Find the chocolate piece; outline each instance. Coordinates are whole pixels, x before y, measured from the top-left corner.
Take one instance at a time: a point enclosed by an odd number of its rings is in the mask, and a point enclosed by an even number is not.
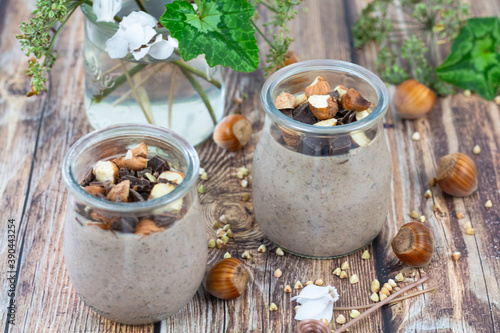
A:
[[[309,108],[308,103],[304,103],[292,111],[292,119],[303,123],[312,125],[318,122],[318,120],[313,114]]]
[[[182,217],[178,214],[172,213],[162,213],[164,214],[156,215],[154,216],[154,220],[157,226],[159,227],[163,227],[167,228],[171,225],[176,221],[180,219]]]
[[[86,175],[80,184],[80,186],[84,187],[88,186],[91,182],[95,180],[95,177],[93,173],[93,169],[91,168]]]
[[[162,172],[170,170],[170,168],[167,161],[157,155],[148,160],[147,164],[147,168],[151,169],[154,173],[158,173],[161,174]]]
[[[122,167],[121,169],[120,167],[119,173],[119,177],[122,178],[122,177],[130,175],[130,171],[127,169]]]
[[[145,200],[140,193],[139,193],[135,190],[131,188],[129,191],[129,197],[132,202],[136,202],[145,201]]]
[[[325,156],[330,154],[329,140],[326,138],[307,137],[300,140],[298,144],[297,151],[303,154],[313,156]]]
[[[122,217],[115,221],[114,221],[111,227],[112,230],[121,232],[126,233],[133,233],[135,232],[135,228],[137,225],[139,221],[137,218],[133,217]]]
[[[290,118],[292,118],[292,114],[294,109],[283,109],[281,110],[280,110],[284,115]]]
[[[134,177],[129,175],[122,178],[121,181],[125,180],[129,180],[131,188],[138,192],[151,191],[151,190],[155,183],[153,183],[146,179]]]
[[[142,178],[146,178],[145,174],[148,173],[152,175],[153,173],[152,169],[150,168],[145,168],[145,169],[137,171],[137,177]]]
[[[345,136],[335,137],[330,139],[330,155],[343,155],[348,154],[351,148],[351,140],[350,136],[349,136],[343,135]]]
[[[334,100],[338,100],[340,98],[340,94],[339,94],[338,90],[334,90],[329,93],[329,94]]]

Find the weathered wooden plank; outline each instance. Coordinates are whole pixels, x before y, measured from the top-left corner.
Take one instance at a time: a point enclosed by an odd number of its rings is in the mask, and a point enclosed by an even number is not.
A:
[[[428,284],[439,287],[438,293],[420,297],[384,311],[384,316],[390,325],[390,330],[399,332],[428,330],[462,332],[489,332],[497,328],[491,321],[497,321],[496,309],[490,309],[491,290],[498,288],[497,281],[493,283],[495,288],[488,287],[486,275],[490,277],[496,265],[492,264],[488,273],[483,271],[482,259],[484,255],[471,236],[465,235],[463,228],[463,221],[457,222],[455,215],[456,210],[464,211],[483,206],[474,198],[481,192],[491,192],[487,187],[480,187],[479,192],[466,199],[454,198],[442,194],[438,187],[433,188],[434,198],[445,209],[445,217],[433,213],[433,200],[425,200],[422,195],[427,188],[429,179],[435,176],[437,162],[441,156],[457,150],[465,152],[471,155],[472,143],[466,145],[459,143],[463,141],[477,140],[478,135],[474,133],[473,128],[483,128],[484,124],[478,125],[475,117],[471,120],[469,108],[462,108],[463,102],[457,97],[438,100],[435,107],[428,116],[416,121],[402,121],[396,117],[394,111],[386,117],[386,121],[395,124],[394,130],[387,130],[393,161],[394,174],[392,215],[389,219],[389,227],[379,237],[379,242],[375,243],[378,258],[383,258],[380,263],[386,269],[385,278],[395,275],[403,266],[398,264],[389,245],[390,240],[395,234],[399,226],[410,220],[408,214],[413,209],[428,217],[428,224],[433,230],[436,242],[436,252],[430,266],[423,269],[434,277]],[[377,52],[375,46],[369,46],[356,53],[357,58],[365,67],[375,69],[374,59]],[[464,257],[458,262],[451,261],[450,254],[456,250],[462,251]],[[481,141],[496,143],[495,130],[490,130],[490,135]],[[411,140],[411,134],[416,131],[421,134],[422,139],[416,143]],[[477,100],[473,108],[488,105],[493,108],[492,104]],[[366,1],[357,1],[356,5],[359,9],[366,5]],[[407,272],[419,276],[421,271],[404,269]],[[490,229],[491,238],[497,237],[498,232]],[[492,239],[488,241],[490,249],[496,240]],[[494,183],[492,188],[497,189],[499,184]],[[464,118],[459,125],[457,122],[460,117]],[[483,219],[473,219],[477,224]],[[482,242],[486,238],[481,236]]]
[[[0,303],[3,309],[0,313],[0,320],[2,329],[8,326],[6,308],[10,301],[9,293],[14,292],[10,282],[15,283],[14,279],[6,280],[16,275],[13,271],[17,271],[21,253],[22,236],[21,229],[25,223],[25,197],[30,191],[30,180],[36,147],[36,142],[42,114],[40,110],[45,100],[44,96],[37,99],[26,99],[25,94],[28,90],[29,80],[23,72],[27,63],[19,44],[15,36],[19,32],[18,27],[24,18],[25,13],[29,11],[35,1],[11,1],[3,0],[0,4],[0,67],[0,135],[2,142],[0,149],[0,175],[0,196],[2,200],[0,207],[2,215],[0,238],[0,270],[3,274],[0,283]],[[8,231],[8,219],[14,219],[16,241],[12,238],[13,234]],[[8,257],[9,250],[15,250],[15,259]],[[18,295],[13,298],[17,305]],[[20,322],[17,314],[15,323]]]

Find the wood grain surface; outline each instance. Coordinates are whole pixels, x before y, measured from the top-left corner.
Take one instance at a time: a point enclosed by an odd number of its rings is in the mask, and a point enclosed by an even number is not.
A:
[[[134,326],[119,325],[100,317],[81,302],[72,287],[65,268],[63,253],[63,232],[67,193],[61,180],[61,163],[65,153],[74,142],[91,130],[86,120],[83,104],[84,86],[82,50],[83,32],[83,17],[78,11],[63,32],[57,48],[61,55],[52,71],[49,92],[35,98],[25,99],[28,81],[24,74],[26,60],[15,37],[19,25],[34,7],[35,0],[0,0],[0,135],[3,143],[0,147],[0,186],[2,219],[0,223],[0,305],[4,310],[9,302],[7,273],[7,221],[14,218],[17,233],[16,302],[16,325],[8,325],[6,311],[0,311],[0,318],[5,332],[266,332],[295,332],[294,305],[289,299],[298,292],[283,293],[284,285],[321,278],[339,289],[341,298],[335,305],[344,307],[369,304],[370,283],[375,277],[384,282],[402,271],[409,282],[425,274],[432,275],[425,287],[438,287],[437,292],[417,297],[382,309],[348,330],[355,333],[376,332],[500,332],[499,288],[500,262],[500,108],[475,96],[467,97],[461,94],[439,99],[429,116],[414,121],[400,120],[391,108],[383,122],[393,125],[386,129],[387,143],[391,151],[393,170],[392,196],[387,222],[379,237],[368,248],[372,259],[362,260],[360,252],[336,260],[310,260],[287,254],[282,257],[276,255],[274,248],[260,231],[253,216],[252,200],[245,202],[240,199],[243,192],[252,195],[252,158],[265,118],[260,103],[260,90],[265,80],[263,73],[242,74],[226,70],[227,113],[241,112],[251,120],[254,131],[250,144],[240,151],[227,152],[209,140],[197,147],[202,165],[211,177],[204,184],[208,191],[200,197],[209,237],[216,236],[211,224],[224,213],[229,219],[236,237],[223,249],[210,249],[207,269],[222,258],[226,251],[236,258],[248,249],[252,258],[243,261],[251,276],[249,287],[241,297],[230,302],[212,298],[202,286],[187,306],[174,316],[154,325]],[[366,4],[367,0],[322,0],[302,2],[297,17],[291,26],[291,35],[296,39],[292,46],[302,59],[327,58],[352,61],[374,71],[377,49],[372,45],[360,50],[353,50],[349,28]],[[436,252],[429,266],[422,269],[408,268],[399,263],[390,248],[390,241],[401,225],[411,220],[409,214],[412,209],[425,216],[435,236]],[[439,157],[459,150],[472,157],[478,166],[479,190],[467,198],[454,198],[445,194],[437,187],[430,188],[429,181],[435,174]],[[495,0],[477,0],[470,4],[473,16],[500,15],[500,3]],[[350,261],[350,274],[356,273],[361,281],[354,285],[333,275],[332,271],[344,261]],[[245,165],[250,171],[248,188],[241,188],[235,171]],[[466,235],[463,226],[469,221],[475,229],[475,235]],[[449,258],[454,250],[463,253],[459,262]],[[483,149],[480,155],[472,155],[472,147],[477,144]],[[268,245],[268,253],[257,253],[259,244]],[[434,203],[440,203],[443,213],[433,213]],[[410,136],[418,130],[422,139],[414,142]],[[433,199],[424,199],[424,191],[432,189]],[[279,267],[284,275],[277,279],[272,273]],[[278,311],[268,311],[271,301],[278,306]],[[483,204],[491,199],[494,207],[487,209]],[[457,220],[455,212],[462,212],[466,217]],[[234,103],[234,97],[244,98],[242,104]],[[342,313],[348,318],[348,311],[335,312],[334,316]],[[268,20],[264,12],[258,20]],[[339,327],[333,322],[329,326],[334,329]]]

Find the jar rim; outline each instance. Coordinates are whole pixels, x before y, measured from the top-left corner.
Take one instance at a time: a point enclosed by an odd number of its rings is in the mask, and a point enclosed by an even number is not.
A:
[[[364,67],[352,63],[339,60],[325,59],[317,59],[299,62],[284,67],[272,74],[265,82],[261,91],[261,102],[267,115],[274,121],[287,128],[300,132],[315,135],[340,135],[365,130],[371,127],[383,118],[388,108],[389,102],[389,94],[386,86],[379,77]],[[296,121],[288,117],[275,107],[272,95],[276,87],[282,82],[293,75],[311,71],[332,71],[349,74],[355,76],[369,84],[377,94],[378,102],[375,108],[369,116],[353,123],[331,127],[310,125]]]
[[[155,210],[184,197],[192,188],[197,180],[199,171],[200,164],[198,155],[194,147],[186,141],[183,137],[171,130],[158,126],[146,124],[137,124],[129,123],[111,126],[103,129],[91,132],[85,135],[73,144],[65,155],[62,166],[62,172],[63,180],[70,195],[72,195],[78,202],[94,208],[104,210],[108,212],[125,213],[132,213]],[[167,142],[177,148],[184,157],[186,162],[186,172],[184,180],[178,185],[174,191],[164,196],[151,200],[139,202],[123,202],[119,203],[100,199],[86,192],[80,185],[73,172],[73,164],[80,154],[94,145],[107,139],[125,135],[131,138],[139,138],[144,135],[153,136],[159,140]]]

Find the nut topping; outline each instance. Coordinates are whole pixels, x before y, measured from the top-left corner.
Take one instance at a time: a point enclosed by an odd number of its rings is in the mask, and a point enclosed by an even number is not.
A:
[[[313,95],[327,95],[331,90],[329,83],[323,78],[319,75],[309,86],[305,88],[305,94],[308,98]]]

